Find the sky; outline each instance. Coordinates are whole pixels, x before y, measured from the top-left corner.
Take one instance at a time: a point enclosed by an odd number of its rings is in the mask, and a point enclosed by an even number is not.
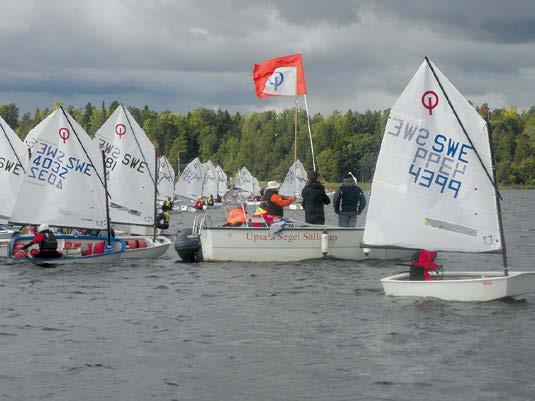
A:
[[[0,104],[16,102],[22,112],[33,112],[36,107],[47,107],[58,99],[64,104],[84,107],[88,101],[98,106],[115,100],[133,106],[184,113],[199,107],[219,108],[241,113],[290,107],[293,100],[286,98],[257,99],[254,93],[252,71],[253,64],[271,58],[302,51],[310,113],[331,113],[335,110],[382,110],[391,107],[427,55],[467,98],[477,104],[487,102],[492,107],[515,106],[523,110],[535,104],[535,0],[463,0],[248,0],[3,0],[0,22]]]

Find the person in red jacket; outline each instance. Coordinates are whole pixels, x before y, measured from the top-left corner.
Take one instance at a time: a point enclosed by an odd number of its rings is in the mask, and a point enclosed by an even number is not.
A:
[[[49,228],[48,224],[41,224],[35,234],[33,239],[28,243],[21,248],[25,250],[35,244],[39,244],[39,250],[32,250],[31,254],[33,258],[56,258],[64,256],[62,253],[57,251],[58,245],[56,238],[53,233]]]
[[[433,280],[433,278],[430,274],[430,270],[434,270],[439,266],[433,261],[436,259],[437,253],[436,251],[420,250],[415,252],[411,263],[410,272],[410,280],[424,280],[426,281]]]

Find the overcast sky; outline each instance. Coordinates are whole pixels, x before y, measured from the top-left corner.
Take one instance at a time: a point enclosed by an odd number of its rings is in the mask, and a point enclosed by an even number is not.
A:
[[[58,99],[65,104],[83,106],[89,101],[97,105],[114,100],[138,107],[146,105],[154,109],[186,112],[200,106],[226,109],[246,113],[256,110],[283,108],[290,104],[286,99],[259,100],[255,97],[252,80],[252,65],[263,60],[302,51],[310,111],[328,113],[334,110],[382,110],[391,106],[427,55],[468,99],[478,103],[486,101],[493,107],[514,105],[522,109],[535,104],[535,0],[493,0],[479,1],[437,0],[170,0],[3,0],[0,21],[0,104],[15,102],[23,112],[50,105]]]

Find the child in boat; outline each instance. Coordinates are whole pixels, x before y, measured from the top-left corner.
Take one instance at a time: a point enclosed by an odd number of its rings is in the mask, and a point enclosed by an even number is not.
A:
[[[21,249],[25,250],[35,244],[39,244],[39,250],[32,249],[31,254],[33,258],[58,258],[63,256],[63,253],[57,251],[58,245],[57,239],[47,224],[41,224],[35,234],[33,239],[28,243],[21,247]]]
[[[419,250],[414,253],[410,269],[410,280],[426,281],[433,280],[433,278],[430,274],[430,270],[435,270],[438,266],[434,261],[436,259],[437,251]]]

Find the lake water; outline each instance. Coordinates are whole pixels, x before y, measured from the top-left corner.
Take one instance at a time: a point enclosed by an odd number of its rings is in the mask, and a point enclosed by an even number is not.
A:
[[[330,400],[497,400],[520,401],[535,400],[535,291],[518,302],[463,303],[424,299],[384,297],[379,279],[392,272],[407,269],[390,262],[359,263],[347,261],[323,260],[294,263],[222,263],[182,264],[172,248],[163,258],[153,261],[123,261],[115,265],[71,266],[44,269],[5,262],[0,270],[0,400],[255,400]],[[513,270],[535,270],[535,191],[505,191],[503,208],[510,264]],[[450,269],[501,270],[501,256],[440,255],[440,262]],[[173,215],[173,230],[189,222],[192,216]],[[328,222],[337,221],[329,206]],[[209,211],[216,220],[218,211]],[[287,213],[300,217],[303,212]]]

